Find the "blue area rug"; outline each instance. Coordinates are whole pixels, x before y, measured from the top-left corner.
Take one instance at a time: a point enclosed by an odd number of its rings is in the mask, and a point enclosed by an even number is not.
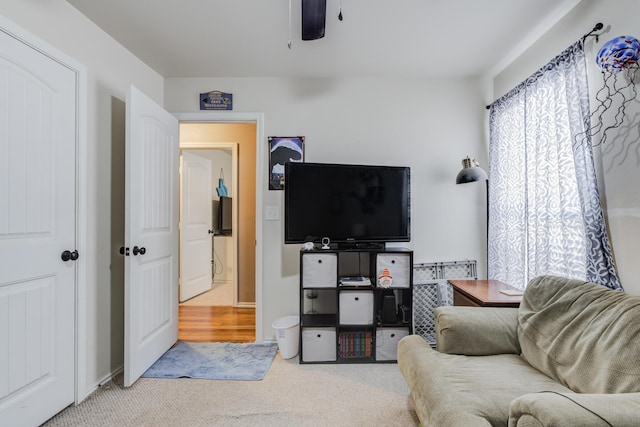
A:
[[[177,342],[179,343],[170,349],[153,364],[142,376],[149,378],[184,378],[230,380],[261,380],[266,374],[277,352],[277,343],[254,343],[246,344],[224,343],[195,343]]]

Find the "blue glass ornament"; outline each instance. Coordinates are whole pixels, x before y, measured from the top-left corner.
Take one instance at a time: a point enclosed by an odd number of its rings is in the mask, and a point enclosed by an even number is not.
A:
[[[631,36],[621,36],[613,39],[604,44],[598,53],[596,60],[597,65],[604,71],[614,73],[618,73],[634,65],[640,58],[640,42],[635,38]]]

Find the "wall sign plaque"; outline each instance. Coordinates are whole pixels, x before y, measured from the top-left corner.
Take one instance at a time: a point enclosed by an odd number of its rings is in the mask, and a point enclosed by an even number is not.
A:
[[[209,91],[211,92],[201,93],[200,96],[200,110],[233,110],[233,95],[230,93],[226,93],[219,91]]]

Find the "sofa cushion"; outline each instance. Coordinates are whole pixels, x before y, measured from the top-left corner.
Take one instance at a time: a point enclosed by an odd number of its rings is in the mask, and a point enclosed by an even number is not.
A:
[[[466,427],[471,426],[507,426],[508,422],[510,401],[524,394],[546,390],[564,392],[570,391],[531,367],[519,355],[510,354],[483,356],[471,356],[444,354],[433,350],[423,338],[417,335],[411,335],[400,340],[398,348],[398,364],[409,386],[417,414],[424,426]]]
[[[576,392],[585,393],[623,393],[640,391],[640,309],[640,297],[609,289],[597,284],[553,276],[542,276],[532,280],[527,286],[519,311],[518,335],[523,357],[535,368]]]
[[[510,353],[515,354],[521,354],[517,335],[518,319],[518,308],[495,307],[441,306],[433,310],[436,323],[436,336],[437,350],[443,353],[454,354],[463,354],[469,356],[481,356]]]
[[[514,400],[511,404],[509,414],[509,427],[574,426],[605,427],[638,427],[640,418],[640,393],[605,394],[562,393],[549,392],[545,393],[535,393],[524,395]]]

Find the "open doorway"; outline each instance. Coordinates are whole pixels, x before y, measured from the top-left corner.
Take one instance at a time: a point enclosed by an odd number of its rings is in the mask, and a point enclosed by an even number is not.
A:
[[[194,150],[182,149],[180,155],[180,200],[180,283],[179,302],[190,305],[238,306],[238,223],[238,190],[237,186],[238,154],[237,143],[211,143],[210,149],[202,149]]]
[[[255,253],[256,231],[256,123],[180,123],[180,143],[183,159],[181,171],[182,180],[191,181],[191,190],[182,190],[192,196],[181,196],[181,234],[189,238],[180,238],[181,274],[181,301],[179,309],[179,339],[185,341],[254,342],[256,335],[256,282],[256,258]],[[203,282],[195,288],[183,293],[183,287],[191,286],[198,281]],[[185,168],[185,158],[195,162],[195,166]],[[198,228],[196,223],[204,221],[205,227]],[[193,274],[193,264],[200,264]],[[210,173],[201,173],[207,166]],[[194,215],[195,208],[201,212]],[[190,218],[196,218],[190,225]]]

